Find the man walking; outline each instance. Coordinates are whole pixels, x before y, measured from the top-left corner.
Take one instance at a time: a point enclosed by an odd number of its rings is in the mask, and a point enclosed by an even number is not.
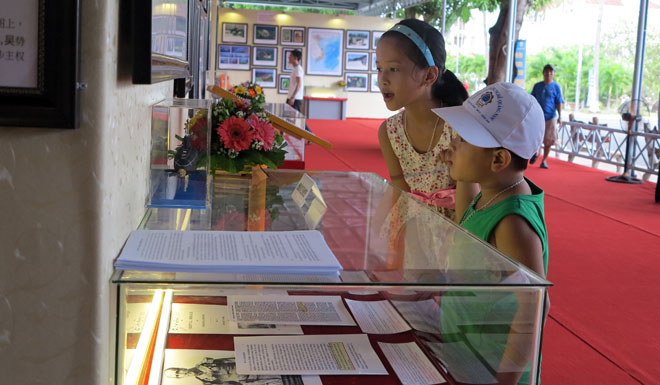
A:
[[[564,102],[561,89],[557,83],[553,81],[555,72],[554,67],[550,64],[546,64],[543,69],[544,80],[535,84],[531,93],[536,99],[540,105],[544,113],[545,123],[545,132],[543,142],[543,156],[540,167],[545,169],[549,168],[546,162],[551,147],[556,141],[556,130],[558,121],[561,121],[561,107]],[[531,157],[529,164],[534,164],[538,157],[538,152]]]
[[[304,72],[300,63],[302,58],[302,54],[300,50],[295,49],[289,54],[288,61],[293,68],[290,79],[288,93],[286,102],[295,109],[301,112],[301,104],[303,100],[304,79],[303,81]],[[305,129],[310,132],[312,131],[305,124]]]

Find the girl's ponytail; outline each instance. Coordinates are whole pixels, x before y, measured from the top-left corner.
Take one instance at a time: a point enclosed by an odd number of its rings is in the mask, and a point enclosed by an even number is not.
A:
[[[456,106],[462,105],[462,104],[468,97],[468,93],[463,85],[453,72],[445,68],[434,83],[431,91],[433,99],[441,101],[443,107]]]

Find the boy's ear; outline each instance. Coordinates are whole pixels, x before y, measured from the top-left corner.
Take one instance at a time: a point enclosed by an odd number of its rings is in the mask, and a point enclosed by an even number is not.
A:
[[[496,172],[501,171],[505,169],[511,164],[512,158],[511,153],[507,150],[503,148],[497,148],[493,150],[491,165],[491,171]]]

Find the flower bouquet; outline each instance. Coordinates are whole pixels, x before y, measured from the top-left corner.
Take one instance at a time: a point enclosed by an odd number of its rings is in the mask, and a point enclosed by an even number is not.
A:
[[[282,164],[286,153],[284,149],[287,145],[280,133],[274,129],[263,107],[265,100],[262,88],[256,84],[248,82],[232,87],[229,91],[240,97],[241,100],[221,99],[213,103],[211,107],[211,126],[209,151],[210,163],[210,171],[224,170],[230,173],[238,173],[249,170],[253,166],[265,165],[270,168],[276,168]],[[192,149],[201,148],[206,148],[208,138],[204,128],[207,123],[205,118],[198,113],[186,123],[186,138],[179,138],[182,142],[180,148],[184,148],[188,140]]]

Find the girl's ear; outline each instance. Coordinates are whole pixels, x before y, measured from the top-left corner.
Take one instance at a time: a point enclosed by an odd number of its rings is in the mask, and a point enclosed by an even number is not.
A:
[[[512,160],[511,153],[507,150],[503,148],[497,148],[493,149],[491,165],[491,171],[496,172],[501,171],[505,169],[510,165]]]
[[[426,72],[426,76],[424,80],[425,85],[430,85],[434,84],[437,79],[439,75],[439,70],[437,66],[429,66]]]

